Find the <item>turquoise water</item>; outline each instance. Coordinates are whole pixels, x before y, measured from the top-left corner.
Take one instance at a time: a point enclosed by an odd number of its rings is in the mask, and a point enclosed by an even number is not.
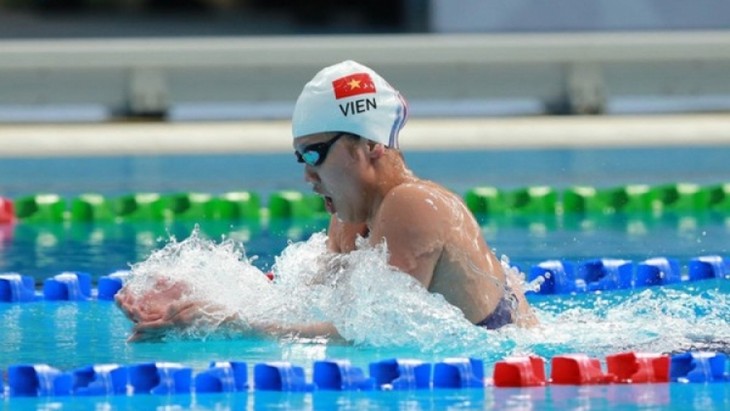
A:
[[[530,353],[549,357],[578,351],[601,359],[608,354],[632,350],[647,352],[667,352],[703,349],[727,352],[730,284],[729,280],[706,280],[696,283],[639,290],[569,296],[531,297],[532,302],[549,329],[538,332],[511,331],[485,333],[483,341],[466,346],[456,341],[444,341],[442,347],[422,350],[412,346],[400,347],[326,344],[308,341],[278,341],[256,338],[176,340],[159,343],[128,344],[123,341],[130,324],[110,302],[42,302],[0,305],[0,320],[3,324],[0,358],[2,370],[9,365],[45,363],[69,371],[85,365],[110,363],[129,364],[159,361],[181,362],[199,371],[215,360],[245,361],[250,365],[275,360],[284,360],[304,366],[310,378],[312,361],[329,358],[345,358],[364,368],[371,362],[389,358],[416,358],[436,362],[451,356],[474,356],[485,360],[485,375],[491,375],[494,363],[508,355]],[[431,390],[400,392],[344,392],[278,393],[264,392],[159,396],[68,398],[12,398],[0,402],[7,409],[75,409],[87,407],[117,409],[149,409],[160,407],[191,409],[241,409],[245,407],[287,409],[381,409],[385,408],[440,409],[562,409],[675,409],[721,410],[730,405],[730,383],[696,384],[686,385],[674,383],[627,386],[554,386],[543,388],[508,389],[489,387],[485,390]]]
[[[490,217],[481,219],[483,235],[498,255],[508,256],[513,263],[521,264],[525,270],[532,264],[548,259],[561,258],[579,260],[600,257],[625,258],[637,261],[656,256],[669,256],[687,260],[695,256],[713,254],[730,256],[730,245],[726,240],[730,231],[730,217],[716,213],[696,213],[692,214],[668,214],[658,217],[640,215],[536,217]],[[100,223],[48,224],[22,224],[3,228],[0,252],[0,272],[18,272],[35,277],[37,282],[63,271],[85,271],[97,278],[119,269],[128,269],[130,264],[144,260],[155,250],[164,246],[171,236],[179,239],[188,238],[196,222],[150,222],[133,224]],[[291,241],[301,241],[326,228],[327,222],[322,220],[290,221],[283,220],[264,224],[247,222],[208,221],[198,223],[206,237],[216,240],[227,237],[244,243],[248,255],[257,257],[256,266],[266,272],[274,262],[274,258]]]
[[[519,410],[529,409],[548,410],[595,410],[618,409],[631,411],[636,410],[720,410],[727,409],[730,384],[712,385],[650,384],[640,386],[622,385],[600,386],[567,386],[540,388],[488,388],[484,390],[399,391],[383,392],[349,392],[321,391],[313,393],[282,393],[264,392],[229,394],[209,394],[194,396],[148,396],[103,398],[83,397],[71,399],[35,399],[19,398],[5,404],[7,409],[120,409],[124,410],[157,409],[239,410],[244,409],[270,409],[297,410],[316,409],[363,410],[401,409],[418,410],[470,409]]]
[[[45,363],[67,371],[91,364],[117,363],[126,364],[159,361],[180,362],[201,371],[212,361],[245,361],[250,365],[280,359],[305,367],[310,376],[314,360],[345,358],[366,369],[369,363],[389,358],[416,358],[435,363],[449,357],[473,356],[485,360],[485,375],[490,376],[495,362],[509,355],[536,354],[548,359],[556,355],[578,352],[602,359],[611,354],[626,351],[673,353],[695,350],[727,351],[730,338],[730,280],[721,279],[657,287],[586,294],[529,297],[544,326],[537,330],[478,331],[456,324],[457,335],[450,339],[427,327],[416,331],[399,329],[384,315],[377,326],[389,331],[348,344],[208,335],[204,340],[171,338],[164,343],[125,343],[131,323],[108,301],[1,303],[0,370],[12,365]],[[725,409],[728,405],[730,383],[686,386],[673,384],[516,389],[456,390],[398,393],[255,393],[242,394],[119,398],[45,399],[5,399],[5,409],[28,406],[40,409],[77,407],[84,404],[122,409],[173,407],[200,409],[236,409],[246,406],[259,408],[318,409],[324,406],[342,409],[380,409],[384,408],[439,409],[446,407],[469,409],[517,409],[530,405],[542,409],[605,409],[617,406],[628,409]],[[270,256],[241,264],[237,253],[223,246],[220,240],[224,226],[244,239],[246,230],[239,225],[202,224],[200,237],[192,248],[188,224],[176,225],[178,241],[171,241],[162,224],[137,224],[131,227],[88,225],[85,234],[80,225],[75,228],[48,226],[15,237],[37,256],[46,254],[48,268],[80,266],[100,276],[126,265],[113,263],[116,257],[129,262],[143,261],[159,249],[191,250],[193,261],[209,260],[212,252],[223,268],[235,271],[241,266],[268,269],[280,262]],[[724,252],[725,243],[717,240],[728,235],[728,228],[711,218],[703,220],[698,229],[710,233],[700,237],[714,239],[700,248],[690,247],[697,239],[685,240],[675,218],[645,221],[657,236],[652,245],[639,246],[652,237],[626,229],[625,223],[602,224],[562,224],[544,232],[529,225],[501,222],[497,229],[485,227],[485,234],[493,244],[521,244],[512,254],[532,258],[555,255],[554,245],[531,255],[536,243],[553,243],[576,237],[579,243],[594,244],[576,250],[566,244],[562,255],[576,259],[599,256],[607,243],[633,244],[637,247],[624,246],[630,253],[613,252],[612,257],[643,256],[652,248],[670,252],[687,247],[678,256],[685,271],[687,259],[701,252]],[[321,229],[318,223],[304,226],[289,224],[274,232],[261,227],[243,242],[247,250],[285,249],[289,243],[317,246],[309,238]],[[73,254],[109,256],[124,248],[134,249],[113,258],[77,257],[69,263],[65,259]],[[172,269],[185,269],[190,259],[165,259]],[[395,337],[409,331],[416,341],[407,344]],[[61,249],[54,252],[43,251],[50,243]],[[89,243],[81,240],[102,237],[107,240]],[[513,260],[529,267],[529,258]],[[376,262],[369,262],[369,267],[378,271]],[[301,261],[295,252],[291,262]],[[388,338],[401,343],[390,344]],[[376,276],[374,281],[387,281]]]
[[[443,318],[452,334],[429,326],[418,313],[369,310],[368,306],[404,306],[441,313],[439,300],[414,305],[417,298],[401,280],[394,280],[374,249],[359,255],[361,268],[346,273],[353,286],[369,281],[393,292],[366,298],[367,292],[354,295],[357,310],[346,314],[367,333],[355,334],[355,344],[327,344],[316,341],[284,340],[205,334],[205,339],[174,337],[163,343],[126,344],[130,323],[111,303],[101,301],[0,304],[0,371],[13,364],[46,363],[62,370],[109,362],[124,364],[154,361],[176,361],[201,370],[214,360],[239,360],[250,364],[281,359],[303,366],[310,374],[313,360],[347,357],[358,367],[385,358],[418,358],[433,362],[449,357],[474,356],[485,360],[485,375],[490,375],[495,362],[509,355],[536,354],[546,358],[576,351],[600,358],[627,350],[670,353],[699,349],[727,352],[730,339],[730,280],[711,280],[667,286],[589,294],[529,297],[544,327],[533,330],[505,329],[497,331],[475,330],[449,314]],[[237,309],[253,312],[267,307],[273,313],[290,303],[312,302],[328,308],[334,304],[326,290],[316,295],[280,297],[293,285],[308,261],[308,252],[320,246],[315,239],[326,223],[281,221],[271,225],[236,222],[200,222],[200,239],[189,240],[195,223],[79,224],[23,224],[3,228],[0,252],[0,272],[12,271],[34,276],[37,283],[64,270],[89,271],[94,279],[142,261],[135,269],[163,269],[183,276],[194,272],[209,292],[220,291],[220,298],[245,300],[235,303]],[[212,409],[268,408],[289,409],[402,409],[608,409],[727,409],[730,384],[656,384],[631,386],[553,387],[534,389],[503,389],[352,393],[260,393],[186,396],[61,399],[4,399],[3,409],[70,409],[74,407],[124,409],[177,408]],[[730,257],[730,216],[702,213],[657,216],[498,218],[481,220],[485,238],[498,254],[524,270],[537,262],[558,257],[576,261],[600,257],[623,258],[639,261],[656,256],[677,257],[684,272],[691,257],[714,254]],[[428,166],[417,154],[413,162],[430,178],[463,188],[502,182],[505,187],[541,183],[609,185],[614,183],[691,181],[700,183],[730,181],[729,149],[666,150],[582,151],[488,153],[439,153]],[[239,157],[83,160],[73,163],[39,159],[28,164],[12,163],[12,184],[2,182],[5,193],[57,192],[68,195],[88,191],[112,194],[130,191],[189,190],[206,187],[208,192],[251,188],[259,165],[271,171],[270,179],[258,183],[261,190],[293,188],[283,181],[299,180],[299,168],[288,174],[288,155],[248,159]],[[290,277],[271,290],[269,301],[256,300],[256,281],[243,280],[231,290],[221,290],[221,283],[236,273],[266,271],[287,266]],[[181,252],[150,259],[151,254],[166,247]],[[207,164],[195,178],[188,176],[190,164]],[[517,176],[507,160],[520,159]],[[55,176],[44,183],[40,174]],[[100,170],[93,178],[90,169]]]
[[[548,359],[557,355],[578,352],[601,358],[606,355],[628,350],[647,352],[679,352],[700,349],[728,352],[730,307],[730,280],[706,280],[689,284],[649,288],[635,291],[620,291],[572,296],[531,296],[531,301],[548,329],[536,331],[512,330],[500,332],[482,332],[483,340],[465,344],[460,341],[442,341],[436,346],[405,344],[400,347],[365,343],[352,345],[290,340],[281,341],[253,337],[227,338],[211,336],[204,340],[174,340],[163,343],[147,343],[129,344],[124,341],[131,324],[112,303],[107,301],[8,303],[0,304],[0,317],[4,326],[0,351],[0,369],[14,364],[45,363],[61,369],[70,370],[89,364],[117,363],[126,364],[153,361],[181,362],[198,369],[206,368],[210,361],[243,360],[251,364],[275,360],[286,360],[306,367],[316,360],[331,358],[348,358],[356,365],[367,368],[368,363],[390,358],[413,358],[436,362],[448,357],[476,356],[484,359],[488,376],[495,362],[513,354],[537,354]]]
[[[698,147],[689,145],[657,148],[564,149],[409,151],[404,147],[407,164],[418,176],[436,181],[457,192],[462,192],[474,186],[485,185],[507,188],[535,185],[549,185],[560,188],[571,185],[613,186],[633,183],[652,184],[686,181],[700,184],[730,181],[730,145]],[[171,192],[180,191],[217,192],[249,190],[261,193],[264,197],[273,190],[283,189],[310,190],[304,180],[301,165],[295,162],[293,153],[275,154],[186,155],[148,156],[39,158],[4,158],[0,163],[0,193],[7,197],[43,192],[73,195],[88,192],[107,194],[124,194],[132,192]]]

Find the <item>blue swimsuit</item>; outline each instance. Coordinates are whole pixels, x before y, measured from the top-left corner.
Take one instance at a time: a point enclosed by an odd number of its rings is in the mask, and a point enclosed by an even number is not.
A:
[[[513,301],[516,301],[516,298],[512,292],[506,289],[505,292],[499,302],[494,311],[483,320],[475,324],[478,326],[484,327],[488,329],[497,329],[505,325],[510,324],[514,321],[512,314],[513,312]]]

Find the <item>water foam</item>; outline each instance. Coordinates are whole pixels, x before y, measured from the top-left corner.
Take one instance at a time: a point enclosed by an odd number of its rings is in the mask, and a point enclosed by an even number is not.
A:
[[[325,321],[332,322],[343,337],[360,347],[416,347],[423,353],[439,353],[447,355],[472,355],[490,358],[513,354],[535,354],[547,356],[568,352],[581,352],[598,355],[630,349],[642,351],[671,352],[698,347],[723,348],[723,341],[730,341],[730,297],[727,291],[711,287],[699,290],[690,286],[658,287],[632,291],[548,297],[532,303],[541,325],[531,329],[508,326],[496,331],[489,331],[471,325],[459,310],[445,301],[442,296],[430,293],[411,277],[389,266],[386,246],[371,247],[364,241],[360,241],[356,250],[346,255],[328,253],[325,233],[314,234],[309,240],[289,244],[274,261],[275,282],[270,282],[245,254],[244,247],[228,239],[217,243],[204,238],[196,228],[190,237],[180,242],[173,240],[146,260],[133,266],[128,286],[132,292],[140,294],[154,287],[158,278],[186,282],[190,286],[183,298],[204,302],[203,309],[208,311],[208,321],[189,327],[173,337],[198,338],[241,336],[251,322],[268,322],[286,325]],[[231,314],[237,316],[241,322],[233,330],[215,327]],[[502,262],[514,281],[522,281],[525,288],[524,279],[504,257]]]
[[[515,343],[514,352],[537,353],[547,356],[567,352],[581,352],[599,356],[609,353],[631,350],[645,352],[673,353],[694,349],[728,351],[727,341],[730,341],[730,296],[712,281],[697,287],[684,285],[679,287],[664,286],[624,292],[616,291],[611,293],[553,297],[534,305],[543,325],[539,327],[512,333]]]
[[[314,234],[309,240],[290,244],[276,259],[272,269],[276,279],[271,283],[246,255],[243,247],[229,240],[216,243],[203,237],[197,228],[189,238],[179,242],[173,238],[165,247],[155,252],[146,260],[132,266],[127,288],[138,296],[157,287],[160,278],[173,283],[182,282],[188,285],[187,292],[180,298],[201,302],[204,310],[208,310],[205,321],[182,330],[177,336],[200,338],[210,337],[216,326],[234,314],[241,320],[234,330],[246,329],[246,323],[302,324],[325,321],[333,323],[342,336],[355,344],[378,346],[413,346],[438,349],[437,345],[450,340],[464,342],[479,337],[481,333],[466,320],[461,312],[439,295],[429,293],[414,278],[388,266],[386,246],[370,247],[365,240],[360,242],[356,251],[344,255],[327,252],[324,233]]]

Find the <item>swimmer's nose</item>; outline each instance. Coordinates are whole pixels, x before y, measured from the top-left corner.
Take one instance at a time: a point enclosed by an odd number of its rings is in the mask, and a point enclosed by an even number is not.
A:
[[[305,181],[311,183],[315,183],[320,181],[318,175],[314,170],[314,168],[308,165],[305,165],[304,172]]]

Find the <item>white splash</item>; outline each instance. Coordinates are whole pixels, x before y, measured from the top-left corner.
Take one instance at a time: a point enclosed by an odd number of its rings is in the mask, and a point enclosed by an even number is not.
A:
[[[702,292],[691,286],[673,287],[655,287],[629,292],[615,292],[574,296],[556,296],[536,305],[542,326],[528,330],[508,330],[515,344],[514,353],[550,353],[581,352],[600,356],[607,353],[629,351],[669,353],[693,349],[727,351],[730,337],[730,297],[727,292],[712,287],[712,282],[702,285],[710,288]]]
[[[697,291],[693,286],[657,287],[642,290],[552,297],[535,302],[534,308],[541,325],[531,329],[508,326],[496,331],[488,331],[470,324],[458,309],[446,302],[442,296],[430,293],[411,277],[389,266],[386,246],[370,247],[364,240],[359,242],[356,250],[346,255],[328,253],[323,233],[314,234],[309,240],[290,244],[276,259],[272,271],[276,274],[273,283],[246,256],[242,246],[228,239],[218,243],[205,239],[196,228],[190,237],[180,242],[173,240],[146,260],[133,266],[127,285],[136,294],[152,289],[159,278],[188,283],[190,291],[182,297],[204,302],[203,308],[214,321],[192,326],[171,338],[241,337],[246,323],[265,322],[287,325],[326,321],[333,323],[341,335],[356,345],[364,347],[417,347],[418,351],[451,355],[473,355],[495,359],[505,355],[534,353],[548,357],[556,353],[577,352],[602,354],[630,349],[657,352],[668,352],[697,347],[727,349],[722,341],[730,341],[730,287]],[[214,326],[233,314],[242,319],[243,327],[235,330],[218,329]],[[525,289],[534,288],[536,284],[524,284],[524,276],[503,257],[502,264],[514,281],[520,281]]]
[[[138,296],[156,288],[160,279],[173,283],[184,283],[187,287],[187,291],[181,298],[203,303],[200,308],[209,312],[208,318],[213,320],[214,327],[216,318],[220,322],[234,312],[239,305],[246,304],[251,315],[266,308],[267,296],[275,294],[275,290],[264,274],[246,258],[243,248],[230,240],[224,240],[219,245],[202,237],[197,226],[190,237],[179,243],[174,238],[163,248],[154,252],[148,259],[132,266],[125,285],[133,294]],[[212,331],[210,321],[206,321],[205,326],[192,327],[184,332],[190,336],[204,337]]]
[[[467,321],[461,312],[439,295],[430,293],[413,278],[389,266],[385,246],[370,247],[365,240],[358,243],[358,249],[345,255],[331,253],[326,250],[326,236],[322,233],[315,234],[307,241],[290,244],[276,259],[272,271],[276,274],[273,283],[245,256],[243,248],[228,239],[218,244],[202,237],[197,228],[190,237],[180,242],[173,240],[146,260],[133,266],[126,286],[137,296],[153,288],[159,278],[188,284],[189,292],[182,297],[200,302],[205,310],[211,307],[206,324],[193,326],[172,337],[207,338],[219,330],[229,337],[230,333],[210,327],[210,317],[214,325],[234,313],[245,322],[273,323],[287,325],[326,321],[333,323],[342,336],[355,344],[374,346],[413,346],[437,350],[444,341],[453,341],[460,345],[483,337],[484,333]]]

